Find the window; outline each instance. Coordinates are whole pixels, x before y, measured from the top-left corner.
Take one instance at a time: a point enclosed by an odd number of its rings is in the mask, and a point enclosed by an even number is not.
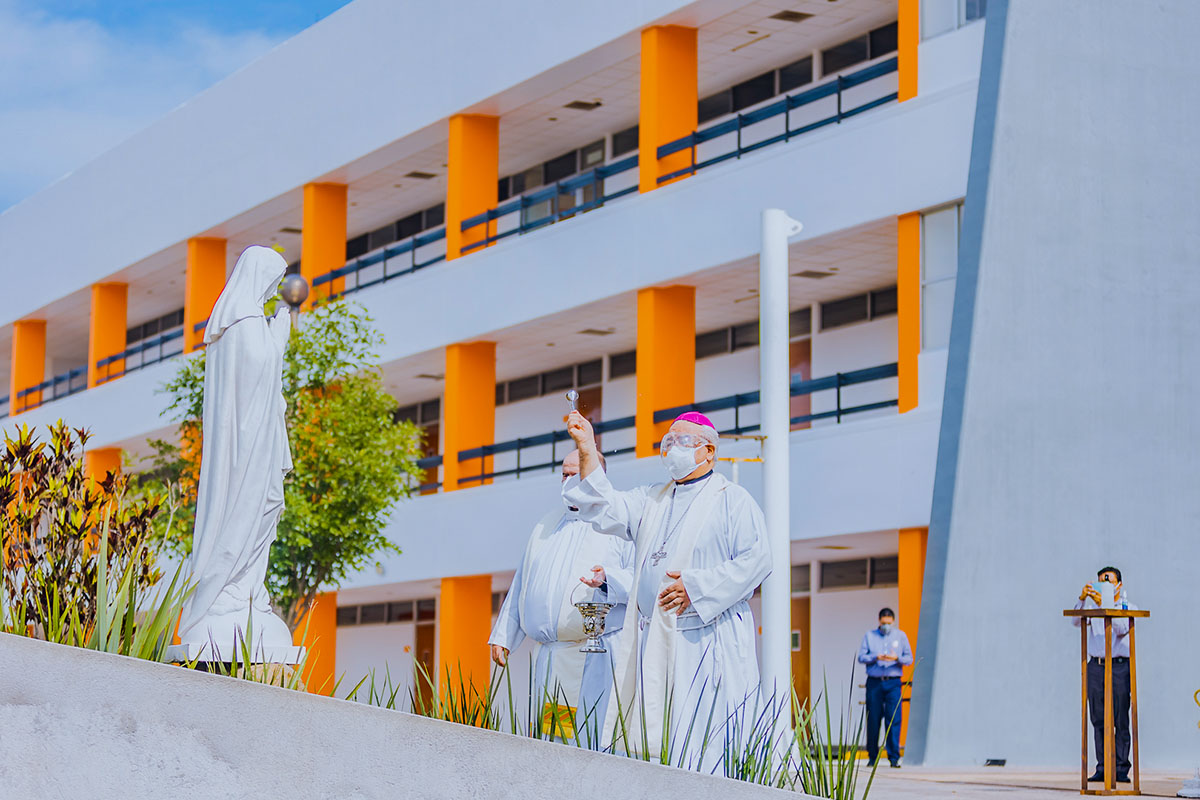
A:
[[[898,556],[889,556],[887,557],[876,557],[870,559],[870,587],[898,585]]]
[[[733,350],[738,350],[757,346],[759,343],[760,326],[758,321],[756,321],[736,326],[732,329]]]
[[[870,292],[870,315],[871,319],[897,313],[898,307],[897,290],[896,286]]]
[[[774,70],[736,85],[730,90],[732,94],[732,107],[734,111],[740,111],[772,97],[776,94],[776,75]]]
[[[699,100],[698,105],[698,125],[708,121],[732,112],[733,108],[732,91],[728,89]]]
[[[416,601],[416,618],[418,622],[430,621],[434,621],[436,616],[436,601],[433,597]]]
[[[610,355],[609,375],[610,379],[636,374],[636,349],[622,353]]]
[[[515,175],[511,176],[510,180],[512,193],[514,196],[542,185],[543,181],[543,165],[540,164]]]
[[[695,357],[698,359],[730,352],[730,328],[724,328],[714,331],[697,335],[695,342]]]
[[[515,402],[521,400],[537,397],[541,395],[541,375],[535,375],[508,382],[508,402]]]
[[[867,293],[837,300],[821,303],[821,327],[822,331],[869,319],[868,297]]]
[[[397,239],[406,239],[418,233],[424,229],[423,220],[423,212],[418,212],[399,220],[395,223]]]
[[[780,93],[785,93],[809,83],[813,80],[813,58],[809,56],[779,69],[778,86]]]
[[[561,180],[576,173],[578,164],[578,151],[573,151],[543,163],[543,174],[544,182],[548,184]]]
[[[587,386],[593,384],[598,384],[602,382],[603,366],[602,358],[593,361],[580,364],[577,367],[578,386]]]
[[[444,204],[439,204],[423,211],[424,219],[424,229],[436,227],[444,224]]]
[[[793,338],[811,334],[811,326],[812,312],[811,307],[804,307],[791,312],[789,316],[789,338]]]
[[[867,35],[863,35],[822,51],[822,74],[827,76],[869,59],[869,40]]]
[[[420,416],[419,419],[420,424],[425,425],[438,422],[440,417],[440,399],[436,398],[432,400],[426,401],[420,404],[419,409]]]
[[[126,330],[126,347],[141,340],[153,338],[183,324],[183,309],[179,309]]]
[[[495,403],[497,406],[504,405],[507,401],[507,391],[506,393],[507,385],[508,384],[500,383],[496,385],[495,394]]]
[[[866,587],[868,583],[868,559],[856,559],[843,561],[821,562],[821,589],[859,587]]]
[[[418,420],[418,405],[411,405],[400,408],[393,412],[393,419],[395,423],[406,422],[411,422],[416,424]]]
[[[956,282],[960,227],[960,206],[956,205],[927,213],[922,216],[921,251],[922,290],[921,305],[922,350],[934,350],[948,347]]]
[[[414,603],[411,601],[393,602],[388,604],[388,622],[395,623],[413,621],[415,617],[414,608]]]
[[[811,590],[811,565],[807,564],[791,565],[791,592],[795,593],[802,592],[807,592]]]
[[[566,367],[548,372],[542,374],[542,394],[545,394],[574,387],[575,383],[574,367]]]
[[[637,150],[639,146],[639,126],[636,125],[632,127],[616,133],[612,135],[612,156],[615,157]]]
[[[346,257],[347,261],[358,257],[368,252],[368,235],[364,234],[352,239],[348,239],[346,245]]]
[[[897,23],[894,22],[871,31],[869,35],[869,42],[870,58],[875,59],[897,50]]]
[[[368,252],[385,246],[396,240],[396,228],[395,224],[389,224],[368,233]]]
[[[984,18],[986,15],[986,10],[987,0],[962,0],[962,18],[964,22],[969,22]]]
[[[580,170],[587,170],[602,164],[605,159],[605,141],[602,139],[580,149]]]
[[[493,614],[498,614],[506,594],[505,592],[493,592],[491,599],[491,610]]]
[[[340,627],[343,626],[349,626],[358,624],[358,618],[359,606],[346,606],[337,608],[336,617],[336,625]]]
[[[359,624],[371,624],[384,623],[387,618],[387,603],[377,603],[360,606]]]

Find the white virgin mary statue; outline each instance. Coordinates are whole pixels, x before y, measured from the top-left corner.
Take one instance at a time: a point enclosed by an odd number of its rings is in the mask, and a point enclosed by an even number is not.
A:
[[[273,249],[252,245],[242,253],[208,320],[204,337],[206,348],[202,426],[203,442],[194,535],[188,567],[195,587],[183,609],[179,632],[182,644],[202,650],[209,645],[228,658],[243,640],[253,648],[254,654],[292,646],[292,636],[285,622],[272,611],[265,581],[269,552],[284,505],[283,477],[293,467],[285,424],[285,401],[282,394],[283,355],[291,325],[286,305],[268,320],[263,305],[276,294],[287,265]]]

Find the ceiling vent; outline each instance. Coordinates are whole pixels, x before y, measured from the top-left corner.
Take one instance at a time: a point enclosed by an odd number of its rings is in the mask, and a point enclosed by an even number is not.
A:
[[[814,15],[807,13],[788,10],[784,10],[770,16],[770,18],[786,22],[797,23],[809,18]]]
[[[564,105],[564,108],[585,111],[590,111],[601,106],[603,104],[599,101],[590,102],[588,101],[576,100]]]
[[[613,334],[616,330],[613,328],[603,329],[587,328],[577,332],[578,334],[596,336],[605,336]]]
[[[821,279],[829,277],[833,275],[833,272],[812,270],[804,270],[793,274],[793,276],[797,277],[813,279]]]
[[[299,228],[289,226],[280,228],[278,232],[288,234],[301,234],[302,230]]]
[[[436,174],[419,171],[411,171],[404,176],[404,177],[416,179],[427,180],[436,177]]]
[[[415,376],[416,378],[421,379],[425,379],[439,381],[444,380],[444,375],[423,373]]]

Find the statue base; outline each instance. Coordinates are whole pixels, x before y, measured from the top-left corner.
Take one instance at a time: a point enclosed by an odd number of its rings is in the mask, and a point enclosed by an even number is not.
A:
[[[181,663],[194,661],[198,664],[217,663],[223,664],[240,663],[244,660],[241,647],[228,647],[229,652],[224,652],[225,648],[204,644],[189,643],[169,646],[166,653],[167,662]],[[280,664],[293,666],[302,663],[306,655],[304,646],[269,646],[259,645],[252,650],[250,664]]]
[[[1195,777],[1186,780],[1182,788],[1177,793],[1177,797],[1190,798],[1200,798],[1200,769]]]

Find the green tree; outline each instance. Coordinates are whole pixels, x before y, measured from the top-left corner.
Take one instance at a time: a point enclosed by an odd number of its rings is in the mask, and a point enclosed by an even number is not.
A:
[[[294,630],[322,587],[333,585],[380,553],[400,550],[382,534],[391,507],[419,485],[420,430],[410,422],[394,422],[395,400],[384,390],[377,351],[383,340],[362,307],[337,300],[305,314],[291,335],[284,360],[283,391],[287,405],[286,420],[295,468],[285,480],[285,508],[271,553],[267,585],[278,611]],[[162,388],[171,400],[164,414],[180,424],[180,442],[153,441],[155,469],[143,484],[150,491],[161,491],[163,483],[179,495],[183,518],[165,544],[183,555],[190,551],[199,471],[205,357],[203,352],[184,360],[176,376]]]

